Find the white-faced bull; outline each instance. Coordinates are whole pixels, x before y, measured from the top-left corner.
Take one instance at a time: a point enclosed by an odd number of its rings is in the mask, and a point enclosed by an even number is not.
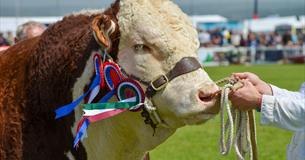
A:
[[[219,110],[216,100],[210,97],[218,88],[196,61],[199,44],[196,31],[186,15],[174,4],[168,0],[117,0],[111,7],[104,11],[91,13],[87,12],[66,16],[60,21],[50,26],[41,36],[18,43],[1,54],[0,59],[0,159],[75,159],[138,160],[142,159],[147,151],[151,150],[163,142],[176,131],[176,129],[185,125],[200,124],[214,116]],[[133,78],[139,82],[144,90],[148,87],[158,89],[157,93],[152,90],[153,96],[146,95],[157,110],[158,115],[164,125],[156,124],[155,128],[145,124],[141,112],[125,112],[119,115],[91,125],[88,129],[88,138],[81,142],[76,150],[73,146],[76,126],[82,115],[81,107],[77,108],[74,113],[55,121],[55,111],[60,106],[71,102],[76,99],[88,89],[94,75],[94,65],[92,60],[95,52],[108,47],[108,52],[114,60],[118,64]],[[91,24],[97,24],[100,32],[93,34],[96,26]]]

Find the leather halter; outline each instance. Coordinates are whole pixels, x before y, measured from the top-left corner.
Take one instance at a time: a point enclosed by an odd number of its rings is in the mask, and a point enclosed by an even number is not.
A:
[[[192,57],[184,57],[178,62],[176,64],[173,69],[168,72],[167,74],[163,75],[161,75],[151,82],[149,86],[147,88],[145,93],[148,98],[150,98],[154,96],[157,92],[166,87],[166,86],[170,81],[179,76],[185,74],[192,72],[202,67],[201,66],[201,65],[196,58]]]

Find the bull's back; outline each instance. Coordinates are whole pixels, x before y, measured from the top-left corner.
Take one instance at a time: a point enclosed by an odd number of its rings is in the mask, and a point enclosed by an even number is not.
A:
[[[22,120],[24,119],[23,110],[25,106],[25,85],[29,82],[26,82],[27,68],[31,54],[33,54],[36,46],[39,40],[39,36],[19,43],[11,47],[0,54],[0,159],[20,159],[22,156],[21,149],[22,151]]]

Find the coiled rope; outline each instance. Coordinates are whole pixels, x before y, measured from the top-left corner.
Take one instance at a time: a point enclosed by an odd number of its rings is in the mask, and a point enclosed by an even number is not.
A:
[[[258,160],[257,153],[256,136],[255,117],[253,111],[244,112],[234,108],[230,105],[228,97],[230,92],[242,87],[243,84],[235,80],[229,78],[225,78],[216,82],[217,85],[224,83],[226,84],[221,88],[221,104],[220,113],[221,125],[220,148],[220,153],[227,156],[230,151],[234,142],[234,149],[238,160],[245,160],[249,153],[250,160]],[[227,114],[227,119],[225,123],[225,114]]]

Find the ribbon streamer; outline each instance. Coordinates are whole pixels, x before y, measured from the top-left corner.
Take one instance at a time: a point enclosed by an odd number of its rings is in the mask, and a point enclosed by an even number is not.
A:
[[[83,104],[84,110],[95,110],[112,109],[127,109],[134,106],[138,104],[136,101],[136,97],[133,97],[131,98],[117,102],[109,103],[99,103],[87,104]]]
[[[133,98],[126,99],[119,102],[109,103],[86,104],[83,105],[85,114],[82,116],[84,117],[79,123],[77,131],[77,135],[74,141],[74,147],[76,147],[79,142],[85,134],[88,127],[90,123],[92,123],[106,119],[117,115],[128,110],[128,108],[130,108],[138,104],[134,101],[136,101],[136,97],[131,97]],[[114,94],[116,92],[112,91],[107,94],[107,95],[103,97],[101,101],[104,102],[108,101]]]
[[[114,91],[116,90],[113,90],[109,92],[98,102],[101,103],[108,102],[109,100],[110,99],[114,96],[116,92]]]
[[[83,120],[81,120],[78,126],[82,126],[77,128],[79,128],[77,132],[77,134],[74,141],[74,148],[76,147],[79,142],[85,134],[88,127],[90,123],[92,123],[106,119],[117,115],[123,112],[127,111],[127,109],[115,109],[117,110],[106,111],[108,112],[103,112],[103,113],[92,116],[84,116]]]
[[[86,129],[87,129],[90,123],[90,122],[89,120],[85,118],[86,119],[83,119],[80,121],[79,126],[80,126],[81,123],[81,127],[79,127],[78,131],[74,141],[74,145],[73,145],[74,147],[74,149],[82,138],[85,133],[86,133]]]
[[[99,76],[96,76],[88,91],[76,100],[73,102],[67,105],[61,107],[55,111],[56,115],[55,119],[58,119],[67,115],[71,113],[77,106],[90,92],[92,90],[98,85],[99,85],[100,80]]]
[[[67,115],[71,113],[84,98],[96,87],[100,85],[101,81],[101,78],[99,70],[100,63],[98,58],[96,59],[95,57],[95,61],[96,71],[97,69],[96,75],[94,79],[87,92],[81,96],[76,100],[71,103],[61,107],[55,110],[56,115],[55,119],[58,119]]]
[[[103,66],[101,62],[101,55],[97,54],[94,56],[95,64],[95,72],[96,76],[101,75],[99,76],[100,78],[100,85],[97,86],[91,91],[88,102],[86,103],[91,103],[98,94],[101,88],[103,88],[105,84],[103,76],[104,76],[103,70]]]
[[[115,110],[116,109],[104,109],[102,110],[83,110],[84,112],[83,116],[87,117],[92,116],[103,113]]]
[[[123,112],[128,111],[128,109],[117,109],[115,110],[106,112],[92,116],[91,116],[85,118],[90,119],[88,120],[92,123],[106,119],[117,115]]]

